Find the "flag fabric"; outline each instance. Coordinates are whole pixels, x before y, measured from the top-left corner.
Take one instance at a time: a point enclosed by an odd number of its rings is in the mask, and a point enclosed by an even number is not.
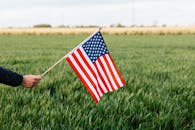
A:
[[[84,41],[68,54],[67,53],[66,59],[67,61],[73,69],[84,85],[88,91],[95,101],[97,104],[104,93],[110,92],[114,90],[116,90],[122,87],[125,83],[112,58],[107,48],[101,33],[102,32],[98,31]]]

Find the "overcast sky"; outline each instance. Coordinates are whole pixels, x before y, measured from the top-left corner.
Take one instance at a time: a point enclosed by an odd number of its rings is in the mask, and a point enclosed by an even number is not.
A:
[[[52,26],[65,25],[72,25],[70,26],[79,25],[91,25],[108,26],[112,24],[116,24],[120,23],[126,25],[130,25],[134,24],[139,25],[154,25],[152,24],[160,25],[164,24],[169,25],[195,25],[195,0],[0,0],[0,27],[8,27],[12,26],[17,27],[27,27],[42,23],[51,24]]]

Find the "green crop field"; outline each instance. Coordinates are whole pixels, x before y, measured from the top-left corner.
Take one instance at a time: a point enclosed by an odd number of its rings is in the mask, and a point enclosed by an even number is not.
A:
[[[34,129],[52,129],[56,130],[61,129],[103,129],[107,130],[112,129],[146,129],[150,130],[155,129],[164,129],[168,130],[177,129],[195,129],[195,35],[136,35],[132,36],[124,35],[104,35],[105,40],[112,56],[126,82],[125,87],[113,92],[104,95],[98,104],[95,103],[67,62],[65,60],[45,76],[38,87],[32,89],[28,89],[20,87],[14,88],[0,84],[0,129],[16,129],[20,130],[23,129],[27,130]],[[89,35],[0,35],[0,65],[23,74],[41,74],[49,67],[64,55],[70,51]]]

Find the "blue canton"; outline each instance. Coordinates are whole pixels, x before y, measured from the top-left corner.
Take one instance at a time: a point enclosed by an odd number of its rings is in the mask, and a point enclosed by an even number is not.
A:
[[[101,56],[105,54],[108,54],[109,52],[107,48],[103,38],[100,32],[97,32],[96,34],[92,36],[89,40],[85,42],[82,46],[88,56],[93,63]]]

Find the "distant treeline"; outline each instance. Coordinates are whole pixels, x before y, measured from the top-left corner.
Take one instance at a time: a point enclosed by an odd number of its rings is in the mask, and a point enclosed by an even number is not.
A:
[[[92,25],[85,26],[83,25],[76,26],[62,25],[58,25],[60,26],[55,26],[56,29],[57,28],[70,28],[74,27],[79,28],[87,28],[85,27],[89,28],[93,28],[98,27],[100,26]],[[33,28],[49,28],[55,27],[53,26],[49,24],[36,24],[38,25],[34,25]]]
[[[75,26],[63,25],[58,25],[60,26],[55,26],[56,29],[57,28],[97,28],[101,26],[93,25],[79,25]],[[120,23],[116,24],[112,24],[108,27],[112,27],[110,28],[114,27],[118,27],[122,28],[125,27],[123,28],[128,27],[157,27],[157,25],[146,26],[144,25],[133,25],[127,26]],[[49,28],[55,27],[53,26],[49,24],[37,24],[32,27],[34,28]],[[168,26],[164,24],[162,25],[158,25],[158,27],[166,27]]]

